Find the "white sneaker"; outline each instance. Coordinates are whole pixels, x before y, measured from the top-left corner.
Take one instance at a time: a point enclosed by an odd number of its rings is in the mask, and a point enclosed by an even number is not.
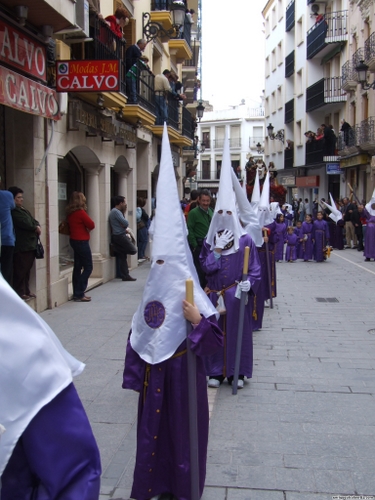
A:
[[[264,304],[265,309],[266,308],[269,308],[270,306],[270,304],[269,299],[267,299]]]
[[[144,258],[140,259],[138,259],[138,263],[142,263],[146,261],[146,259]]]
[[[244,381],[241,379],[239,379],[237,383],[237,387],[238,389],[242,389],[244,386]]]
[[[208,387],[213,388],[219,388],[220,384],[219,380],[212,378],[211,377],[208,381]]]

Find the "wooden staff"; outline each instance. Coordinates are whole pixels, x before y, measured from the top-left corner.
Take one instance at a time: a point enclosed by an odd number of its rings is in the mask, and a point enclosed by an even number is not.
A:
[[[266,263],[267,269],[268,283],[270,299],[270,308],[273,309],[272,287],[271,270],[270,265],[268,241],[265,242],[266,250]],[[268,231],[264,228],[263,233],[264,237],[268,239]]]
[[[198,439],[197,403],[196,363],[196,357],[194,353],[191,349],[191,343],[189,337],[192,328],[190,322],[187,321],[187,358],[188,380],[188,398],[189,420],[189,432],[190,454],[190,469],[191,489],[190,500],[199,500],[199,462]],[[193,279],[186,279],[186,299],[190,304],[194,304]]]
[[[356,195],[354,188],[351,186],[349,182],[347,184],[354,197],[358,204],[362,204],[361,203]]]
[[[243,329],[245,309],[247,293],[242,291],[241,294],[240,304],[239,319],[236,348],[236,352],[234,373],[232,385],[232,395],[237,395],[237,387],[239,374],[242,345]],[[248,272],[248,266],[250,249],[247,245],[244,250],[244,261],[243,268],[242,281],[247,280]]]

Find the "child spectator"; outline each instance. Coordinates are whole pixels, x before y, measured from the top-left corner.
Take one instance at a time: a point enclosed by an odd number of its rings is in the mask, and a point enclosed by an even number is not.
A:
[[[302,247],[303,245],[303,258],[305,262],[313,258],[313,251],[312,232],[313,228],[311,215],[306,215],[305,220],[302,224],[303,240]]]
[[[286,242],[287,246],[286,249],[285,260],[288,262],[293,262],[297,260],[297,249],[298,237],[296,233],[294,232],[294,228],[290,226],[287,230]]]
[[[330,237],[328,223],[323,220],[323,214],[321,210],[317,214],[317,219],[313,223],[312,237],[312,241],[314,245],[314,260],[317,262],[322,262],[327,259],[324,254],[325,249],[329,244],[329,239]]]
[[[275,258],[276,262],[278,262],[283,260],[284,248],[284,243],[286,240],[286,226],[285,219],[283,214],[278,214],[276,218],[276,232],[278,235],[278,242],[276,246],[275,253]]]
[[[297,244],[296,248],[297,258],[302,259],[303,257],[303,237],[302,222],[297,220],[296,224],[296,228],[295,226],[294,231],[297,236]]]

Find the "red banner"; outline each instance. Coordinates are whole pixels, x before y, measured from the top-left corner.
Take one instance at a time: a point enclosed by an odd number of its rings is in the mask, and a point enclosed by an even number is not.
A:
[[[9,65],[28,74],[29,75],[45,82],[46,80],[46,50],[44,45],[29,37],[14,28],[4,21],[0,19],[0,60]]]
[[[296,177],[296,187],[307,187],[305,188],[312,187],[319,187],[320,183],[320,177],[318,176],[308,176],[304,177]]]
[[[0,66],[0,103],[21,111],[55,120],[61,119],[56,91],[38,83],[10,70]]]
[[[84,61],[58,61],[56,64],[56,90],[59,92],[116,92],[120,90],[119,73],[119,60],[86,60]]]

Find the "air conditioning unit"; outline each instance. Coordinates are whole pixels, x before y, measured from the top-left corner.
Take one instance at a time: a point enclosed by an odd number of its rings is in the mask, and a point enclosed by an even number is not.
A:
[[[76,3],[76,25],[81,28],[82,32],[84,36],[89,37],[89,4],[88,0],[77,0]]]
[[[324,14],[325,10],[326,2],[315,1],[310,3],[310,10],[313,15],[317,15],[319,14],[317,13]]]

